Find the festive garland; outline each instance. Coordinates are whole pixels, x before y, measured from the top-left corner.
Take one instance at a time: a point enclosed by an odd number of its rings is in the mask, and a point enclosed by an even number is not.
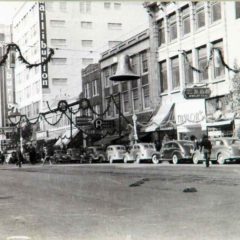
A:
[[[49,52],[50,52],[46,59],[42,62],[37,63],[33,64],[30,63],[24,58],[18,45],[14,43],[11,43],[7,45],[6,52],[2,57],[2,59],[0,61],[0,66],[4,64],[6,61],[8,57],[9,52],[12,50],[18,51],[19,55],[18,59],[22,62],[27,65],[27,69],[28,68],[36,67],[42,65],[40,66],[47,64],[51,59],[54,54],[54,50],[51,48],[50,47]]]
[[[211,48],[210,55],[208,60],[206,66],[202,69],[201,70],[196,68],[197,67],[192,66],[188,58],[187,53],[185,50],[181,50],[182,55],[183,55],[186,60],[186,61],[192,70],[193,71],[200,73],[202,73],[208,69],[210,65],[211,60],[212,61],[214,53],[214,51],[217,51],[219,55],[222,65],[230,71],[233,71],[235,73],[239,73],[240,71],[240,69],[234,69],[230,67],[229,66],[225,61],[223,56],[222,51],[220,48]]]

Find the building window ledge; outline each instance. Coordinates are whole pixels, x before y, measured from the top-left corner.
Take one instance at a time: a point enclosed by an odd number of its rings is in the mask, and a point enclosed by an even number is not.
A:
[[[162,96],[167,96],[168,94],[168,92],[163,92],[159,95]]]
[[[180,89],[175,89],[177,90],[173,90],[172,89],[171,94],[179,93],[180,91]]]

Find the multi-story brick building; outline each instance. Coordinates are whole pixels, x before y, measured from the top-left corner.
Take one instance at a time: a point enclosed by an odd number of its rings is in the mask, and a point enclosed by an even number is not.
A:
[[[239,30],[240,26],[239,17],[240,6],[238,2],[220,2],[174,2],[165,4],[158,2],[146,4],[146,7],[150,15],[150,21],[151,37],[158,36],[158,46],[156,55],[160,76],[154,84],[154,88],[161,100],[159,110],[156,114],[150,121],[145,131],[149,132],[153,132],[157,130],[163,130],[166,125],[166,118],[170,110],[174,108],[175,122],[172,120],[167,121],[178,135],[178,139],[186,135],[195,135],[199,137],[208,129],[210,136],[225,135],[229,135],[233,134],[234,121],[232,101],[229,101],[230,93],[234,90],[232,86],[232,80],[235,73],[227,67],[233,68],[237,63],[239,67],[240,55],[237,50],[240,37]],[[195,88],[193,87],[209,88],[212,94],[206,99],[185,99],[184,94],[185,88]],[[216,116],[216,111],[221,111],[221,117]],[[212,50],[217,47],[220,51]],[[235,117],[235,126],[237,122]]]
[[[47,111],[46,100],[52,107],[56,107],[56,102],[62,99],[77,98],[81,91],[82,84],[81,79],[81,70],[88,65],[97,62],[102,51],[117,44],[130,33],[132,34],[140,29],[145,29],[147,25],[147,15],[142,5],[142,2],[128,2],[122,1],[118,2],[106,1],[49,1],[45,2],[25,2],[18,11],[14,17],[13,22],[13,41],[19,45],[23,55],[29,62],[34,63],[39,62],[45,58],[49,52],[49,48],[53,48],[55,53],[50,63],[46,66],[27,69],[24,64],[17,61],[15,69],[16,89],[16,98],[20,112],[27,115],[30,118],[36,116],[42,111]],[[41,126],[42,130],[46,128],[53,128],[50,126]],[[133,11],[135,21],[132,21],[132,15]]]

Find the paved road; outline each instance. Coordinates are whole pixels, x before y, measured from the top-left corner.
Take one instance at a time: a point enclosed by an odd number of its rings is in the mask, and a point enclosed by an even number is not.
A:
[[[240,165],[227,165],[223,166],[213,165],[208,169],[201,165],[176,165],[161,164],[157,165],[147,164],[105,164],[81,165],[30,166],[25,166],[21,169],[11,166],[0,166],[0,179],[1,183],[0,192],[0,239],[63,240],[166,240],[195,240],[214,239],[219,240],[240,239]],[[183,192],[184,189],[194,187],[198,192]]]

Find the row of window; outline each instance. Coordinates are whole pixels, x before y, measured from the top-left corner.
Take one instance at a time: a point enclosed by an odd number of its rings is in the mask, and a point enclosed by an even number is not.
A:
[[[219,77],[223,77],[225,73],[225,69],[222,63],[214,51],[214,56],[217,56],[212,58],[213,64],[209,65],[209,59],[208,50],[212,47],[221,49],[223,55],[223,40],[219,40],[212,43],[200,47],[186,52],[186,56],[180,55],[174,57],[160,62],[159,64],[160,74],[160,78],[161,92],[163,93],[169,90],[178,90],[180,87],[180,70],[179,66],[182,65],[182,69],[184,78],[183,84],[187,85],[191,85],[194,83],[201,83],[207,81],[209,78],[209,74],[212,74],[211,78],[218,79]],[[201,73],[196,73],[196,75],[191,67],[192,65],[201,71]],[[192,55],[194,51],[194,56]]]
[[[65,20],[61,20],[57,19],[59,20],[50,20],[50,26],[53,27],[57,27],[59,28],[64,27],[66,26],[66,22]],[[121,30],[122,28],[122,23],[113,23],[109,22],[111,23],[107,23],[107,26],[109,30]],[[81,24],[81,28],[86,29],[92,29],[94,23],[90,21],[81,21],[80,24]]]
[[[193,31],[192,26],[197,30],[204,27],[207,21],[206,18],[209,18],[211,23],[214,23],[222,18],[221,7],[221,2],[194,2],[190,5],[186,5],[179,10],[179,14],[176,12],[172,13],[164,18],[158,21],[158,26],[159,46],[167,42],[171,42],[175,40],[179,37],[183,37],[189,34]]]
[[[95,80],[91,82],[85,84],[84,89],[84,96],[87,98],[94,97],[99,95],[98,88],[97,80]]]
[[[39,114],[39,108],[40,102],[38,101],[39,102],[32,103],[32,104],[25,107],[21,109],[21,114],[27,115],[28,117],[35,116]]]
[[[46,4],[46,9],[49,11],[58,10],[58,9],[62,12],[66,12],[67,10],[67,2],[65,1],[61,1],[57,2],[47,1]],[[90,1],[80,1],[79,4],[79,11],[82,13],[91,13],[92,7],[92,2]],[[117,2],[104,2],[103,5],[104,9],[113,9],[117,10],[121,9],[121,3]],[[58,6],[55,5],[58,4]]]
[[[143,51],[138,54],[131,56],[131,65],[132,69],[135,74],[144,75],[148,73],[148,53],[145,49],[145,51]],[[114,64],[102,70],[102,74],[103,84],[105,87],[109,87],[111,85],[110,82],[114,85],[114,84],[118,84],[118,82],[114,82],[110,81],[109,78],[110,76],[114,75],[117,69],[117,63]]]

